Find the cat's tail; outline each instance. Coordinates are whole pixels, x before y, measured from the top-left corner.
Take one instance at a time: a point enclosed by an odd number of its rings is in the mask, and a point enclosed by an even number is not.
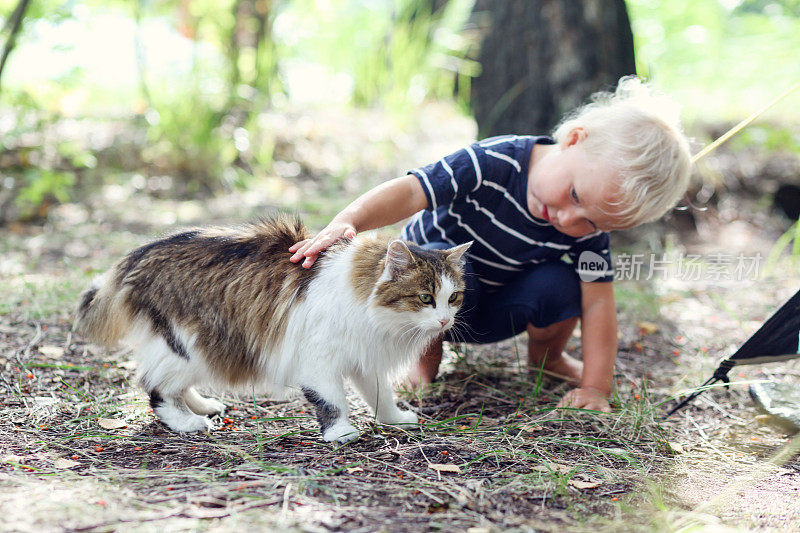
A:
[[[113,269],[95,279],[81,295],[79,301],[74,328],[92,341],[108,347],[114,347],[130,330],[132,323],[132,316],[128,307],[124,302],[124,293],[119,278]]]

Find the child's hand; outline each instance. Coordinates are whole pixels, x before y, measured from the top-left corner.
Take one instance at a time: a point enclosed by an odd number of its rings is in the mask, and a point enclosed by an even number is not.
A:
[[[293,253],[289,260],[295,263],[304,258],[302,265],[305,268],[310,268],[316,260],[319,254],[341,238],[352,239],[357,235],[355,227],[351,224],[340,222],[334,220],[330,224],[314,237],[296,243],[290,247],[288,251]]]
[[[588,388],[576,388],[567,393],[556,406],[558,408],[575,408],[601,411],[607,413],[611,413],[611,408],[606,397],[598,391]]]

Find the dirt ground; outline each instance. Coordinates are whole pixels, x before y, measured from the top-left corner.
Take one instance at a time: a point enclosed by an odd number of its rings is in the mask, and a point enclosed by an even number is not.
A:
[[[662,272],[616,283],[620,315],[620,349],[613,403],[617,409],[609,415],[552,409],[567,387],[524,368],[524,337],[485,347],[450,345],[440,379],[421,392],[399,391],[399,400],[422,415],[421,429],[406,432],[376,425],[358,396],[350,395],[356,426],[364,433],[357,441],[340,447],[321,441],[310,406],[300,398],[222,397],[229,408],[207,435],[176,435],[156,421],[134,379],[135,365],[125,352],[107,352],[71,333],[72,310],[81,288],[128,249],[172,228],[197,224],[240,221],[278,207],[301,211],[315,228],[366,184],[391,177],[423,153],[423,162],[456,148],[470,136],[469,125],[451,121],[453,131],[437,142],[385,136],[392,155],[357,166],[358,181],[341,180],[332,188],[316,179],[295,182],[277,177],[248,191],[206,200],[170,200],[124,186],[110,186],[86,205],[68,204],[54,209],[44,224],[0,227],[0,531],[272,530],[277,531],[588,531],[797,530],[800,525],[800,460],[792,453],[775,458],[793,438],[755,409],[747,394],[747,383],[760,379],[798,381],[800,366],[794,363],[734,368],[732,388],[711,390],[670,420],[659,420],[673,397],[705,381],[718,359],[733,352],[797,287],[797,262],[783,257],[757,279],[721,277],[719,254],[767,257],[786,223],[757,203],[739,199],[699,214],[690,233],[676,220],[618,237],[617,249],[631,255],[672,254],[673,261],[698,254],[704,274],[698,279]],[[336,129],[317,117],[316,129],[295,134],[330,148]],[[576,335],[568,349],[579,354],[580,338]],[[303,168],[324,168],[324,158]],[[287,146],[301,146],[288,132]],[[427,120],[441,123],[434,110]]]

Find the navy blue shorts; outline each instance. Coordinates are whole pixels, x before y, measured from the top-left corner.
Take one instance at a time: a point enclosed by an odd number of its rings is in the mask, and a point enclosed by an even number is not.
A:
[[[465,267],[465,277],[466,287],[463,304],[457,316],[456,325],[447,332],[445,340],[452,342],[466,342],[482,344],[495,342],[512,337],[524,331],[528,324],[541,328],[581,315],[581,290],[579,278],[572,265],[560,261],[544,262],[522,272],[511,282],[499,288],[489,288],[479,282],[473,271],[471,263],[468,258]],[[429,249],[446,249],[452,247],[447,243],[433,242],[422,246]]]

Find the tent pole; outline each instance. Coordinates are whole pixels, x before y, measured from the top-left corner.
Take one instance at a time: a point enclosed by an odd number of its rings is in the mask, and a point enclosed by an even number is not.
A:
[[[713,376],[704,383],[699,387],[690,395],[684,399],[680,402],[672,409],[666,414],[662,417],[662,421],[668,418],[673,414],[685,406],[693,400],[698,396],[707,390],[712,385],[718,381],[720,381],[720,378]]]

